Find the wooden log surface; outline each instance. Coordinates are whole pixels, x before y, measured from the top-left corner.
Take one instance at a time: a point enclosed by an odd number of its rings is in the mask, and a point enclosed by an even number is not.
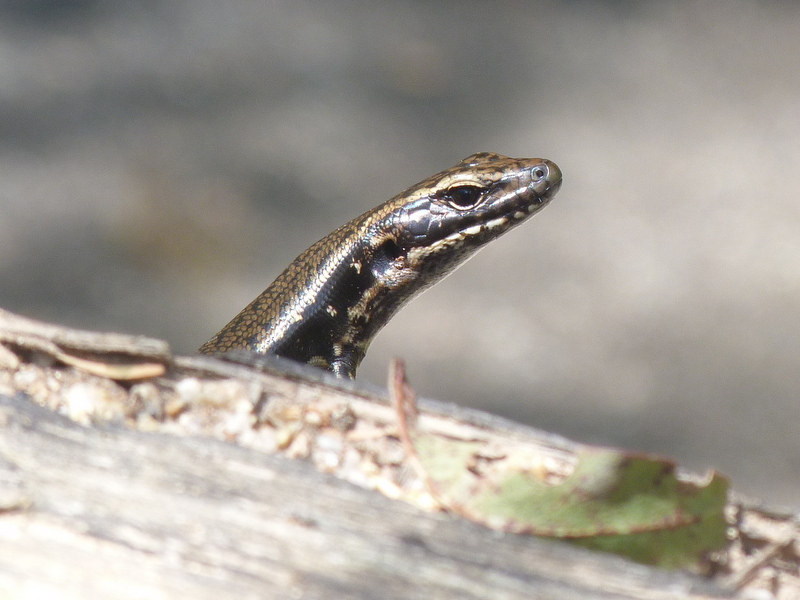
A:
[[[143,381],[112,381],[102,375],[103,348],[78,336],[53,338],[51,330],[17,329],[15,315],[0,314],[0,337],[5,343],[0,372],[0,598],[238,598],[411,598],[598,599],[602,598],[687,599],[734,597],[717,582],[683,573],[661,571],[551,540],[499,532],[445,513],[429,511],[387,496],[403,496],[404,470],[391,458],[396,441],[379,432],[393,417],[385,399],[362,387],[330,380],[325,375],[286,364],[258,369],[203,357],[169,357],[152,341],[129,338],[127,351],[113,338],[106,359],[114,376],[123,380],[131,362],[162,360],[164,371]],[[556,454],[570,450],[568,441],[477,412],[431,402],[421,403],[427,428],[455,434],[541,444]],[[352,447],[337,447],[340,464],[328,467],[331,454],[325,450],[339,429],[359,434]],[[370,458],[375,475],[371,479],[363,474],[365,456]],[[310,423],[315,423],[314,436],[305,436]],[[389,473],[399,484],[382,483]],[[364,430],[352,423],[370,423]]]
[[[105,598],[521,598],[577,599],[612,597],[666,599],[709,597],[712,586],[688,576],[658,571],[550,541],[496,532],[448,516],[426,512],[320,473],[306,462],[270,455],[215,440],[132,431],[121,427],[85,427],[23,398],[2,396],[0,402],[2,423],[0,479],[4,504],[0,550],[0,597]]]

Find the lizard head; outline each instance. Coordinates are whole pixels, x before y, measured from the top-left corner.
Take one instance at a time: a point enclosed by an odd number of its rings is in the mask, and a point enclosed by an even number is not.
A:
[[[442,276],[460,264],[481,247],[530,217],[546,206],[561,186],[562,176],[557,164],[545,159],[516,159],[492,153],[478,153],[464,159],[452,168],[433,176],[406,192],[404,206],[398,208],[401,214],[402,232],[395,241],[406,258],[407,266],[419,272],[430,272]]]

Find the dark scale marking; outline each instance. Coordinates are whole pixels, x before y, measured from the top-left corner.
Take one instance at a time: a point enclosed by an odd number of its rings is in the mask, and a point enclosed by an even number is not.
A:
[[[326,368],[343,377],[353,377],[373,337],[405,302],[449,273],[482,246],[539,211],[553,196],[561,185],[561,173],[555,164],[544,159],[515,159],[489,153],[478,153],[435,175],[337,229],[302,253],[267,289],[199,350],[210,355],[239,348],[274,354]]]
[[[298,322],[287,336],[271,348],[270,352],[301,362],[312,362],[313,357],[322,357],[328,365],[335,356],[339,363],[352,354],[352,349],[342,344],[351,324],[347,309],[360,299],[366,290],[375,285],[375,278],[371,271],[363,269],[359,271],[352,268],[352,258],[338,266],[318,295],[318,299],[307,306],[302,313],[302,320]],[[342,349],[342,355],[337,358],[334,348],[338,343]],[[335,315],[330,313],[328,306],[333,307]],[[369,257],[359,257],[362,261]]]

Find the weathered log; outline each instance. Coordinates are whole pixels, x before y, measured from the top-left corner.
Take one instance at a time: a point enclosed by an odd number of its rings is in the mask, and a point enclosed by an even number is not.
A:
[[[107,353],[97,338],[68,334],[2,313],[0,339],[6,341],[0,367],[0,597],[5,598],[499,598],[586,599],[601,598],[676,599],[732,597],[713,581],[679,572],[665,572],[551,540],[499,532],[465,520],[391,498],[415,494],[411,474],[393,457],[400,443],[391,433],[396,415],[381,394],[279,361],[253,368],[204,357],[170,357],[159,344],[147,340],[112,338]],[[571,452],[568,441],[477,412],[429,401],[420,403],[419,427],[448,435],[490,440],[492,444],[536,445],[556,459]],[[164,365],[160,375],[141,375],[137,361]],[[134,373],[145,380],[115,383]]]
[[[427,514],[411,506],[320,473],[306,462],[270,455],[215,440],[132,431],[121,427],[84,427],[20,397],[1,396],[3,508],[0,555],[0,596],[5,598],[44,597],[73,598],[517,598],[580,599],[595,598],[702,598],[712,587],[686,575],[658,571],[550,541],[495,532],[445,515]]]

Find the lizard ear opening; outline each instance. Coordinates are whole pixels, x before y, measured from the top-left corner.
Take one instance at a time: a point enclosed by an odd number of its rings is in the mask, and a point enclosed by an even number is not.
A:
[[[379,279],[394,271],[399,267],[405,265],[406,254],[394,239],[386,239],[377,246],[374,251],[371,262],[370,270],[373,275]]]
[[[380,256],[390,260],[394,260],[402,256],[403,252],[394,239],[386,239],[376,248],[376,255],[380,255]]]

